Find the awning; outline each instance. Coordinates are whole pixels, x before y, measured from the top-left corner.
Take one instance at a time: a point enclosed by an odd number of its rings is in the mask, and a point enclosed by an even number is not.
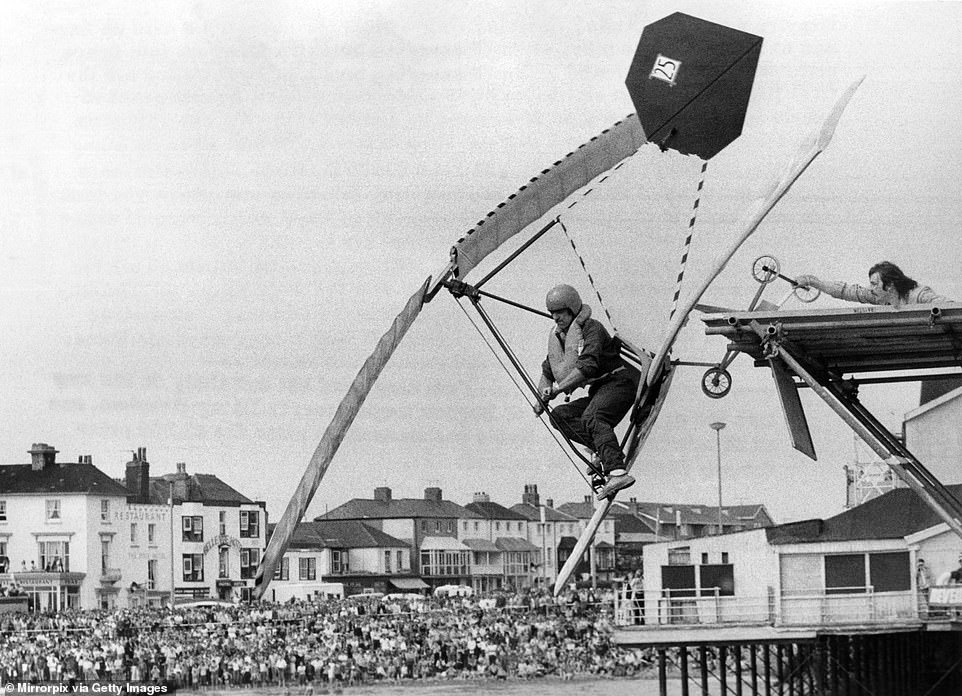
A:
[[[471,550],[455,538],[443,536],[428,536],[423,538],[420,548],[422,550],[459,551]]]
[[[538,548],[525,539],[514,537],[498,537],[495,542],[496,547],[502,551],[515,552],[527,552],[538,551]]]
[[[464,539],[462,543],[473,551],[482,552],[500,552],[500,549],[492,542],[486,539],[474,538],[467,539]]]
[[[419,578],[392,578],[389,583],[401,590],[416,590],[428,588],[430,586]]]

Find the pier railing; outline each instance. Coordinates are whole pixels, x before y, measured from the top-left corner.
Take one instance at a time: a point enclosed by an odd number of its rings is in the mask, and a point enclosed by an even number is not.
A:
[[[620,625],[644,624],[649,625],[715,625],[823,626],[827,625],[888,623],[920,619],[917,594],[912,591],[877,592],[870,586],[859,587],[833,588],[831,592],[808,592],[777,596],[772,590],[766,596],[744,596],[724,595],[718,590],[666,589],[657,594],[648,592],[644,602],[639,596],[634,600],[626,593],[616,595],[616,617]]]

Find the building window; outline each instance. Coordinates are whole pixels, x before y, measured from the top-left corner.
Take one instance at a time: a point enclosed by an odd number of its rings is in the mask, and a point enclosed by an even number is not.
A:
[[[513,551],[504,553],[504,571],[507,576],[522,576],[527,574],[530,564],[530,558],[528,552]]]
[[[0,573],[11,572],[11,564],[7,555],[7,541],[4,539],[0,539]]]
[[[391,550],[384,550],[384,573],[391,573]]]
[[[686,546],[685,547],[669,548],[668,553],[668,565],[691,565],[690,552],[690,547]]]
[[[473,527],[475,532],[479,532],[480,526],[479,522],[475,521],[473,524]]]
[[[226,536],[226,511],[219,511],[219,535]]]
[[[225,578],[229,577],[229,549],[225,546],[221,546],[218,551],[218,578]]]
[[[110,539],[101,538],[101,573],[105,574],[110,566],[109,563],[109,553]]]
[[[911,565],[908,551],[898,551],[895,552],[869,553],[869,565],[870,581],[874,592],[905,591],[911,589]]]
[[[729,562],[729,556],[728,552],[722,552],[721,556],[721,560],[722,564],[728,564]]]
[[[203,541],[203,518],[200,516],[182,516],[182,541],[197,542]]]
[[[185,554],[182,556],[183,566],[183,580],[187,582],[199,582],[204,580],[203,565],[203,554]]]
[[[299,580],[316,580],[316,558],[312,557],[301,557],[299,560]]]
[[[332,574],[345,574],[350,572],[349,559],[349,552],[345,549],[332,549],[331,554],[331,570]]]
[[[151,546],[155,544],[155,523],[148,523],[147,528],[147,532],[148,542]]]
[[[109,522],[109,499],[101,499],[101,508],[100,517],[102,522]]]
[[[259,549],[249,548],[245,548],[240,550],[240,575],[241,579],[251,579],[255,578],[257,568],[259,564]],[[316,561],[313,558],[309,560]],[[314,577],[309,579],[315,579]]]
[[[401,550],[396,551],[396,567],[398,572],[403,572],[403,554]]]
[[[133,546],[138,544],[138,534],[137,523],[131,523],[130,528],[130,542]]]
[[[441,521],[436,519],[435,524],[435,531],[440,533],[441,529]]]
[[[839,554],[824,556],[826,594],[862,593],[866,592],[865,554]]]
[[[49,572],[69,572],[69,542],[63,541],[39,541],[40,569]]]
[[[61,521],[61,511],[60,500],[46,500],[46,521]]]
[[[281,560],[281,561],[275,569],[274,574],[274,580],[282,580],[284,581],[289,580],[289,558],[285,556]]]
[[[709,557],[708,553],[702,553],[701,556],[701,564],[706,565],[704,564],[708,564],[709,558]]]
[[[470,563],[470,551],[421,550],[421,574],[427,576],[468,576],[468,567]]]
[[[147,576],[148,580],[147,585],[148,590],[153,590],[157,589],[157,559],[152,559],[148,560],[147,569]]]
[[[468,528],[468,523],[467,521],[463,521],[462,524],[462,530],[465,532],[467,532]]]
[[[420,525],[421,531],[422,533],[426,533],[427,529],[427,524],[426,520],[421,520]]]
[[[0,500],[0,521],[7,521],[7,513],[6,500]]]
[[[240,511],[240,532],[239,534],[241,538],[255,538],[259,537],[259,511]]]
[[[720,564],[718,565],[703,565],[699,566],[700,585],[702,596],[725,596],[735,596],[733,566],[729,564]]]
[[[495,524],[495,531],[500,531],[501,527],[501,523],[496,521]]]

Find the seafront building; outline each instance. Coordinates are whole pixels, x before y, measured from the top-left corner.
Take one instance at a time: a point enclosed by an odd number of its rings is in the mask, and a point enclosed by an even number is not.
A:
[[[95,466],[89,455],[80,455],[76,463],[58,460],[55,447],[39,442],[30,449],[31,463],[0,466],[0,584],[16,587],[25,594],[28,607],[34,612],[165,604],[176,598],[215,598],[237,600],[250,598],[254,577],[266,540],[266,511],[263,503],[252,501],[212,474],[188,474],[184,464],[178,464],[176,472],[152,479],[145,448],[138,448],[126,466],[125,479],[116,481]]]
[[[80,455],[75,463],[64,461],[53,446],[38,442],[29,451],[31,463],[0,466],[0,587],[17,587],[30,610],[43,611],[70,608],[113,608],[208,599],[239,601],[251,598],[255,576],[270,533],[265,505],[244,495],[213,474],[188,473],[186,464],[178,462],[173,473],[152,477],[145,447],[134,450],[121,479],[112,478],[95,466],[89,455]],[[477,593],[517,590],[554,581],[593,512],[591,499],[556,506],[551,498],[542,502],[536,484],[527,484],[520,503],[507,508],[480,491],[465,506],[443,498],[440,488],[426,488],[422,498],[394,498],[389,487],[376,488],[372,499],[354,499],[309,522],[301,523],[271,582],[267,598],[276,601],[377,592],[422,592],[447,586],[466,587]],[[689,507],[630,502],[615,505],[574,576],[578,583],[608,583],[639,568],[648,543],[709,533],[709,526],[651,521],[651,509],[671,510],[671,520],[689,520]],[[737,508],[724,508],[723,516],[736,529]],[[712,507],[702,513],[717,518]],[[0,608],[9,603],[0,596]]]

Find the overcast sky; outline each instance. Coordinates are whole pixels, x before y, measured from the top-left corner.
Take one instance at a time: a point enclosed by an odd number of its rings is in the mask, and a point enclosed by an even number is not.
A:
[[[86,453],[110,475],[121,476],[132,449],[146,446],[155,476],[186,462],[188,471],[216,474],[279,517],[333,412],[365,358],[419,283],[445,263],[450,245],[487,212],[548,165],[634,110],[623,82],[643,27],[677,10],[765,37],[743,135],[711,161],[706,172],[688,278],[697,281],[744,213],[851,81],[865,75],[829,147],[734,260],[705,299],[715,304],[746,306],[755,290],[750,262],[762,252],[777,255],[785,271],[860,281],[873,262],[887,258],[942,293],[961,299],[962,3],[613,2],[325,2],[3,3],[0,14],[0,463],[24,463],[32,442],[52,443],[69,462]],[[309,516],[388,484],[396,497],[420,496],[428,485],[461,504],[481,489],[506,506],[519,501],[525,483],[537,483],[543,499],[579,500],[588,490],[454,301],[446,292],[427,306],[372,393],[324,479]],[[714,420],[729,423],[722,435],[725,503],[764,502],[779,521],[836,513],[844,503],[844,466],[854,459],[853,437],[826,407],[803,394],[820,460],[814,463],[791,450],[769,376],[742,357],[733,366],[733,394],[713,402],[700,392],[701,368],[683,368],[636,470],[638,499],[710,503],[716,500]],[[699,179],[699,162],[648,147],[564,217],[620,329],[652,349],[663,330],[683,236]],[[561,236],[551,234],[489,289],[539,307],[547,288],[562,281],[591,290]],[[550,324],[531,314],[493,309],[529,370],[537,370]],[[917,403],[918,386],[863,389],[864,400],[894,429]],[[718,361],[726,348],[693,316],[675,353],[683,360]]]

